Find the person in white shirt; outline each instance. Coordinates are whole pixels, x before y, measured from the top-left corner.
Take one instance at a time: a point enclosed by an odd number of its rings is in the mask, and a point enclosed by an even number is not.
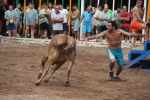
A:
[[[62,34],[63,32],[63,19],[64,15],[59,11],[59,5],[56,5],[55,8],[55,12],[51,14],[51,18],[53,23],[53,29],[54,35],[58,34]]]
[[[67,9],[63,9],[62,5],[59,5],[60,11],[63,15],[64,16],[63,25],[63,30],[64,34],[68,35],[67,34],[67,30],[68,24],[67,26],[68,18],[68,13]]]

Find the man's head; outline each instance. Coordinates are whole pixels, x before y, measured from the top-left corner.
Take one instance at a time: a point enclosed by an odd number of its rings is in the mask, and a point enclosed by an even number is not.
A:
[[[61,4],[59,4],[59,9],[62,10],[63,8]]]
[[[105,6],[104,8],[104,12],[107,13],[108,9],[108,6]]]
[[[11,5],[9,5],[9,10],[12,11],[13,10],[13,6]]]
[[[34,4],[30,2],[28,7],[31,9],[35,8],[34,7]]]
[[[42,5],[44,9],[48,9],[48,4],[44,3],[42,4],[44,5]]]
[[[88,12],[91,12],[92,8],[91,6],[88,6],[87,9]]]
[[[143,0],[136,0],[136,5],[139,7],[143,6],[142,5]]]
[[[102,11],[100,10],[102,10],[102,5],[100,3],[98,6],[98,10]]]
[[[66,8],[69,12],[69,5],[66,5]]]
[[[111,21],[109,22],[107,27],[109,32],[111,32],[116,29],[118,29],[117,25],[115,21]]]
[[[21,3],[17,3],[19,4],[17,5],[18,9],[21,9]]]
[[[53,4],[50,2],[49,1],[48,7],[51,8],[53,7]]]
[[[55,5],[55,11],[58,15],[59,12],[59,8],[60,10],[59,5]]]
[[[104,4],[104,8],[107,7],[109,8],[108,4]]]
[[[122,11],[125,12],[127,11],[127,6],[123,6]]]
[[[77,9],[77,5],[75,4],[73,4],[73,10],[76,10]]]
[[[8,1],[7,0],[3,0],[3,1],[6,5]]]
[[[117,10],[117,12],[120,12],[120,7],[118,7]]]

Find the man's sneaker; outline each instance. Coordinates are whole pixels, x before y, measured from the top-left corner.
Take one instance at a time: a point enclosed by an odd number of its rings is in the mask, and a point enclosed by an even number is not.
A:
[[[111,80],[115,79],[114,78],[113,72],[109,72],[109,79]]]
[[[20,38],[20,35],[18,34],[17,33],[16,37]]]

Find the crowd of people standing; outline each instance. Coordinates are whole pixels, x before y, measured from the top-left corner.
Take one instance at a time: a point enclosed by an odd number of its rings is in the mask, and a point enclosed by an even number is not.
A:
[[[108,29],[107,28],[108,22],[113,20],[117,23],[117,27],[124,30],[124,31],[129,32],[131,31],[130,24],[133,18],[132,14],[133,16],[132,8],[130,12],[127,11],[127,6],[123,6],[121,10],[119,7],[113,12],[112,11],[107,4],[101,5],[101,4],[96,7],[93,7],[89,5],[86,10],[86,11],[81,14],[76,4],[75,3],[72,7],[72,11],[70,13],[69,9],[69,5],[68,7],[67,5],[65,9],[61,4],[52,4],[51,2],[47,4],[43,2],[41,9],[36,10],[33,3],[29,3],[24,12],[22,7],[20,3],[17,5],[17,8],[13,9],[13,6],[7,4],[7,0],[2,0],[5,2],[0,2],[0,34],[4,34],[2,32],[2,26],[4,31],[6,29],[7,32],[9,37],[20,37],[23,27],[23,22],[25,25],[25,38],[29,36],[31,36],[31,38],[34,38],[35,34],[35,29],[37,29],[39,23],[41,38],[43,39],[47,39],[49,35],[49,24],[48,20],[45,15],[45,14],[49,13],[51,15],[52,25],[54,33],[55,34],[68,34],[68,25],[72,26],[71,27],[70,31],[71,29],[72,36],[74,36],[76,40],[80,40],[80,35],[81,33],[79,31],[82,27],[82,33],[83,33],[82,38],[81,40],[85,40],[85,36],[90,36],[95,34],[99,34],[99,33],[104,31]],[[129,43],[131,40],[129,37],[125,36],[122,37],[125,39],[125,44]],[[144,12],[144,8],[141,8],[141,17],[143,20]],[[103,42],[103,38],[101,36],[100,39],[97,39],[96,42]],[[142,39],[143,35],[140,35],[140,41],[142,44]],[[141,34],[142,34],[142,30],[141,30],[137,32]],[[71,20],[68,19],[71,18]]]

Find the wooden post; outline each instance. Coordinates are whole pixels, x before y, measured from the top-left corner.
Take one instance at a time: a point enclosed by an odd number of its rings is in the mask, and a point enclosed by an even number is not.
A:
[[[70,30],[71,26],[70,26],[71,20],[71,16],[70,15],[72,4],[72,0],[70,0],[69,9],[69,14],[68,12],[69,17],[68,20],[70,23],[68,23],[68,27],[69,25],[68,30],[68,34],[70,37]]]
[[[47,5],[49,2],[49,0],[47,0]]]
[[[26,0],[24,0],[24,13],[25,15],[26,7]],[[26,26],[24,22],[23,27],[23,34],[25,34],[25,26]]]
[[[40,35],[40,25],[38,22],[38,35]],[[41,0],[39,0],[39,9],[38,9],[40,12],[41,8]],[[39,18],[38,21],[39,22]]]
[[[56,2],[58,1],[54,0],[54,4],[58,3]]]
[[[147,17],[145,18],[147,18],[146,22],[149,22],[150,18],[150,5],[149,7],[150,3],[150,0],[147,1],[148,5],[147,3],[148,7],[147,5]],[[148,39],[150,39],[150,28],[148,34]]]
[[[122,0],[120,0],[120,7],[122,10]]]

